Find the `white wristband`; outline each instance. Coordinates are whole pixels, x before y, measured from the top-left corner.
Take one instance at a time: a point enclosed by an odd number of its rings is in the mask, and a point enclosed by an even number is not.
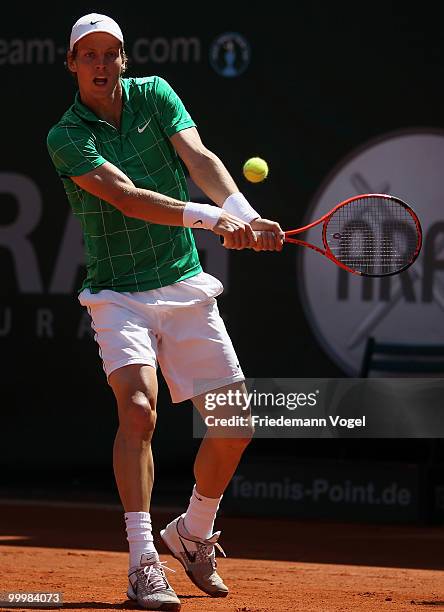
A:
[[[248,223],[250,223],[255,219],[260,218],[260,214],[255,211],[248,202],[242,193],[238,192],[229,196],[225,201],[222,206],[223,210],[227,212]]]
[[[187,202],[183,211],[183,223],[184,227],[201,228],[211,230],[214,228],[219,219],[222,214],[222,210],[218,207],[207,204],[200,204],[191,202]]]

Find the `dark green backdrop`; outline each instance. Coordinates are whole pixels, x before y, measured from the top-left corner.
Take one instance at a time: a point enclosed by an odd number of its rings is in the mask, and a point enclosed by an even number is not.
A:
[[[443,48],[440,20],[428,4],[408,7],[402,3],[326,3],[306,1],[283,9],[277,5],[249,18],[241,4],[214,3],[199,10],[188,4],[152,8],[154,3],[72,3],[5,8],[0,26],[0,63],[2,119],[2,154],[0,164],[0,269],[2,274],[0,313],[1,386],[0,459],[5,483],[12,469],[22,468],[36,481],[62,467],[84,476],[102,468],[109,476],[112,441],[116,423],[114,404],[99,363],[96,347],[86,332],[77,337],[82,314],[73,289],[62,293],[51,290],[70,212],[61,186],[47,156],[45,142],[47,131],[73,100],[74,84],[63,66],[63,52],[73,22],[84,13],[95,11],[112,15],[123,27],[130,56],[136,39],[149,39],[138,50],[150,51],[154,60],[143,64],[132,58],[128,75],[161,74],[178,91],[196,122],[204,143],[221,157],[247,197],[266,216],[280,220],[283,227],[297,227],[322,179],[345,154],[367,140],[390,130],[421,126],[443,127],[442,94]],[[278,254],[230,253],[228,293],[219,301],[246,374],[256,377],[322,377],[342,375],[316,342],[304,317],[297,291],[296,248]],[[2,240],[2,227],[14,223],[19,213],[16,198],[7,188],[6,174],[17,173],[32,180],[41,195],[42,214],[28,238],[41,279],[41,288],[20,287],[12,251]],[[420,441],[364,441],[288,441],[276,443],[264,440],[254,442],[249,452],[266,456],[282,453],[292,456],[389,457],[410,460],[424,456],[428,448]],[[159,472],[172,470],[180,460],[187,478],[195,442],[191,439],[190,404],[171,407],[164,386],[160,387],[159,426],[155,441]],[[211,43],[224,32],[239,32],[251,47],[251,63],[242,75],[235,78],[221,78],[209,64]],[[243,160],[257,154],[268,160],[272,172],[264,185],[248,185],[240,174]],[[171,43],[181,37],[197,39],[201,56],[174,60]],[[54,337],[38,337],[38,316],[43,335],[48,316]],[[31,41],[48,40],[40,58]],[[75,288],[79,285],[83,270],[75,268]],[[21,273],[32,279],[30,268]],[[65,243],[68,261],[71,247]],[[31,265],[24,256],[22,266]]]

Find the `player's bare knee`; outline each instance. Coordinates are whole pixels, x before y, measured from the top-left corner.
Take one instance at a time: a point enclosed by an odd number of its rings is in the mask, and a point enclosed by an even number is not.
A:
[[[222,454],[232,453],[237,454],[242,453],[250,443],[254,434],[254,428],[242,428],[242,430],[231,433],[230,437],[210,436],[213,442]]]
[[[234,449],[239,450],[244,450],[250,443],[252,439],[254,432],[249,430],[244,432],[242,432],[241,436],[232,438],[229,439],[229,446]]]
[[[150,438],[155,428],[157,416],[155,402],[155,398],[151,397],[149,393],[140,391],[136,391],[119,402],[119,419],[120,427],[129,435],[140,437],[144,439]]]
[[[236,435],[229,439],[233,444],[235,448],[242,451],[249,445],[254,435],[254,427],[251,422],[240,430],[236,431]]]

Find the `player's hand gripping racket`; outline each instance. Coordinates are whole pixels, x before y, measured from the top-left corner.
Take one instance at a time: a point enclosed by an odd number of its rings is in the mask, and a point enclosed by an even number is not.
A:
[[[419,219],[411,207],[397,197],[384,194],[365,194],[350,198],[340,203],[319,219],[303,227],[285,232],[285,242],[308,247],[327,257],[337,265],[351,273],[365,276],[380,277],[399,273],[407,269],[417,259],[422,243],[422,232]],[[294,237],[297,235],[321,224],[323,248]]]

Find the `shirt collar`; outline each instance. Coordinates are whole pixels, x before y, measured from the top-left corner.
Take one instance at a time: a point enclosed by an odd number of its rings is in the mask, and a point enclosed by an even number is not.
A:
[[[130,98],[130,79],[121,78],[122,92],[122,124],[127,124],[132,122],[132,118],[136,113],[140,105],[139,97],[131,96]],[[92,110],[82,103],[79,90],[76,92],[74,104],[74,112],[83,120],[91,122],[105,122],[97,116]]]

